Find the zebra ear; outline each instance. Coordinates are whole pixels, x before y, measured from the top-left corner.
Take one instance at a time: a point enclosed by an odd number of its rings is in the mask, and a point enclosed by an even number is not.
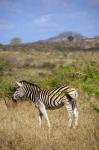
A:
[[[21,83],[16,81],[17,85],[20,87],[22,87],[22,84]]]

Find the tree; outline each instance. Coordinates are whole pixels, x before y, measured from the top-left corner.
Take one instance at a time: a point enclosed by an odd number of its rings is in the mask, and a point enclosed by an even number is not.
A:
[[[19,45],[21,43],[21,39],[18,37],[14,37],[13,39],[12,37],[10,44],[13,45]]]
[[[0,47],[4,46],[2,45],[4,44],[0,43]]]
[[[68,40],[71,41],[75,40],[74,39],[74,37],[72,36],[68,36]]]

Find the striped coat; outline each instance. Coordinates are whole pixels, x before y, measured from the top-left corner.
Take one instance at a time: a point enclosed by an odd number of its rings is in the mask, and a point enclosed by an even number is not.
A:
[[[48,90],[44,90],[40,88],[40,87],[35,84],[30,83],[22,80],[22,81],[17,82],[18,86],[19,86],[17,90],[15,92],[13,96],[13,101],[17,101],[19,99],[24,96],[28,97],[35,105],[36,107],[39,111],[39,121],[41,122],[43,116],[47,121],[48,122],[48,126],[50,126],[50,124],[47,113],[46,109],[51,109],[49,110],[58,109],[65,105],[67,109],[69,115],[69,119],[68,126],[71,127],[73,122],[73,119],[75,119],[75,125],[73,126],[77,126],[78,124],[78,112],[76,104],[77,99],[78,95],[77,91],[76,89],[69,86],[63,85],[65,86],[60,86],[60,87]]]

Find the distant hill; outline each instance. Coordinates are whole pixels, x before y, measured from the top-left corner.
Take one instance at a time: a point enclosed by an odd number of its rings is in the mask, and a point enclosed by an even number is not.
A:
[[[87,38],[81,34],[77,32],[73,32],[69,31],[71,32],[64,32],[56,36],[49,38],[48,41],[55,42],[56,41],[57,42],[63,40],[67,40],[68,38],[68,37],[72,36],[75,40],[79,40]]]
[[[36,42],[28,43],[21,43],[16,45],[12,45],[10,44],[6,45],[0,44],[0,51],[4,50],[4,51],[8,50],[17,51],[23,50],[22,51],[51,51],[72,51],[79,50],[77,51],[84,50],[90,50],[92,51],[99,50],[99,36],[94,36],[96,37],[90,38],[86,37],[81,34],[77,32],[66,32],[62,33],[58,35],[48,39],[49,40],[41,40]],[[67,39],[69,38],[67,37],[69,37],[71,36],[75,39],[71,41]]]

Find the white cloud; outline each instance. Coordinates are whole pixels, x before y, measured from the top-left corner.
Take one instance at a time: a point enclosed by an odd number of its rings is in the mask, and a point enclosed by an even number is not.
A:
[[[50,21],[50,15],[44,15],[42,16],[41,16],[33,20],[33,23],[39,25],[43,25],[41,24],[45,25],[49,23]]]

